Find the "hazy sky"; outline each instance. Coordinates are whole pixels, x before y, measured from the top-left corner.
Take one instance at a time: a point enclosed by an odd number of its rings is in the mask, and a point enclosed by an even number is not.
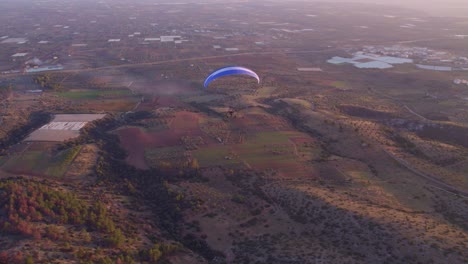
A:
[[[443,16],[450,15],[463,16],[468,17],[468,0],[313,0],[319,2],[350,2],[371,3],[378,4],[395,5],[397,6],[415,9],[427,12],[433,15]]]

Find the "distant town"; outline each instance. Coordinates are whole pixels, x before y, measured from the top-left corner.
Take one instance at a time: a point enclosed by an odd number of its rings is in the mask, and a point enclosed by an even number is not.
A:
[[[428,70],[443,71],[468,71],[468,57],[464,56],[459,56],[453,55],[449,52],[433,50],[426,47],[410,47],[398,45],[392,46],[365,46],[360,50],[355,52],[353,48],[348,48],[347,51],[353,55],[353,58],[334,57],[327,62],[334,64],[350,63],[359,68],[370,68],[383,69],[392,68],[394,64],[414,63],[419,68]]]

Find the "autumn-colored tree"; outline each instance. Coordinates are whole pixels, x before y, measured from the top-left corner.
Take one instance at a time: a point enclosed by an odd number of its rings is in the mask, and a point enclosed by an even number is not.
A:
[[[123,243],[125,240],[125,238],[120,229],[115,229],[115,231],[110,234],[106,241],[108,245],[108,246],[115,247],[120,247]]]
[[[191,162],[190,167],[195,170],[198,170],[200,168],[198,160],[195,158],[193,158]]]
[[[24,257],[22,252],[20,251],[18,251],[14,253],[11,259],[11,262],[9,263],[23,263],[24,261]]]
[[[1,253],[0,251],[0,263],[8,263],[9,257],[8,253],[6,251],[2,251]]]
[[[32,256],[27,256],[25,259],[25,264],[34,264],[34,260]]]

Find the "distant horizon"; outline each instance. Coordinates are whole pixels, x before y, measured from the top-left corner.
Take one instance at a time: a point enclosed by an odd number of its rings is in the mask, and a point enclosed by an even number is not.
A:
[[[351,3],[379,4],[381,4],[405,8],[414,9],[420,11],[426,12],[430,15],[441,16],[447,16],[468,17],[468,1],[464,0],[432,0],[428,3],[430,1],[420,0],[313,0],[311,1],[316,2]],[[309,2],[312,0],[292,0],[291,2],[295,1],[298,2]]]

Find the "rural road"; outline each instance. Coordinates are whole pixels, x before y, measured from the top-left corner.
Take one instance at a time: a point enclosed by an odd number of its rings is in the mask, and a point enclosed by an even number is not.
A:
[[[463,190],[460,190],[451,185],[444,182],[436,178],[437,177],[432,176],[420,171],[412,166],[411,164],[404,160],[394,155],[390,152],[383,148],[381,148],[384,152],[401,165],[412,172],[421,177],[427,180],[435,187],[443,190],[452,194],[460,196],[464,198],[468,198],[468,192]]]
[[[64,70],[50,71],[53,72],[70,73],[74,73],[94,71],[110,69],[129,68],[127,67],[143,66],[158,65],[171,63],[191,61],[204,60],[223,58],[232,57],[236,57],[250,55],[262,55],[285,54],[297,54],[318,53],[326,51],[334,50],[336,48],[327,48],[320,50],[306,50],[298,51],[288,50],[288,48],[284,48],[277,51],[257,52],[250,52],[238,53],[219,55],[207,56],[188,58],[178,59],[166,60],[151,62],[122,64],[118,65],[98,67],[94,68],[74,69]],[[27,75],[27,73],[14,73],[10,74],[4,74],[0,75],[0,77],[12,77],[24,75]]]
[[[429,121],[429,120],[419,114],[415,112],[406,105],[404,105],[404,108],[410,112],[412,114],[420,118],[424,121]]]

